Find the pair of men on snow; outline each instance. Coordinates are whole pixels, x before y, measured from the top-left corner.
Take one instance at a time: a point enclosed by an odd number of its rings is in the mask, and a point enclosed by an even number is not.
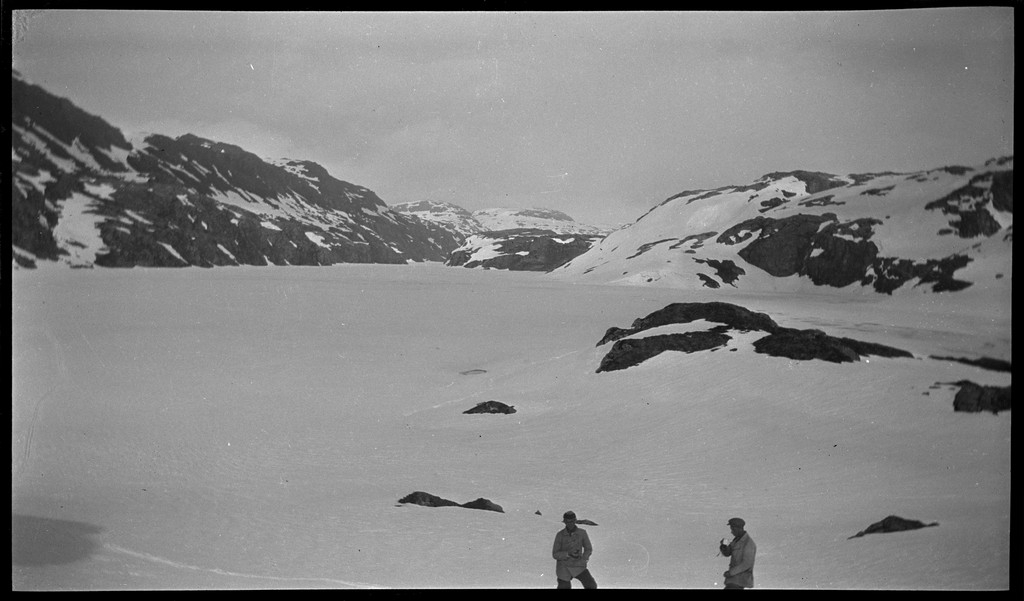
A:
[[[571,588],[571,579],[576,578],[588,589],[598,588],[596,582],[587,568],[587,563],[593,551],[587,532],[577,526],[577,519],[574,511],[567,511],[563,516],[564,529],[557,533],[553,544],[552,555],[556,562],[556,578],[560,589]],[[734,538],[728,545],[722,538],[719,549],[722,555],[730,557],[729,569],[724,573],[725,581],[725,589],[753,588],[753,569],[756,551],[756,545],[745,530],[745,521],[740,518],[732,518],[727,521]]]

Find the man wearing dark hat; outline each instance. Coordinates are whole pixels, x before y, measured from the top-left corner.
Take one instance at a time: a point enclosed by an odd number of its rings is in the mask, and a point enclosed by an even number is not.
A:
[[[597,585],[587,568],[587,563],[593,549],[587,532],[576,525],[576,514],[572,511],[567,511],[563,516],[564,529],[559,531],[556,535],[552,551],[552,555],[556,562],[556,576],[559,589],[571,588],[571,580],[576,577],[583,585],[585,589],[596,589]]]
[[[723,538],[720,544],[720,552],[725,556],[730,557],[729,569],[724,573],[725,581],[725,589],[737,589],[750,588],[754,586],[753,572],[756,550],[756,545],[745,530],[745,523],[743,519],[736,517],[727,520],[734,538],[727,546]]]

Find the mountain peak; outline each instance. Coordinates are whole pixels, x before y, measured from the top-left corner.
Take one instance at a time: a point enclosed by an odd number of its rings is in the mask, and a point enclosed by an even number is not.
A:
[[[526,209],[506,208],[493,208],[477,210],[472,213],[473,217],[488,231],[498,231],[516,229],[545,229],[561,234],[587,234],[600,235],[606,232],[594,226],[579,223],[566,213],[552,209],[535,207]]]
[[[767,291],[800,289],[882,293],[951,292],[972,288],[1010,287],[1012,259],[1012,200],[1013,156],[989,160],[977,167],[947,167],[910,173],[889,172],[843,176],[811,171],[772,172],[749,185],[683,192],[661,202],[632,224],[614,232],[555,272],[569,278],[605,283],[664,285],[691,289]]]
[[[262,265],[327,265],[346,262],[375,263],[406,263],[412,261],[443,261],[462,239],[434,225],[394,213],[369,189],[334,178],[316,162],[297,160],[267,161],[237,145],[211,140],[189,133],[175,137],[154,133],[135,133],[127,140],[119,129],[39,87],[26,83],[12,70],[12,243],[16,265],[31,267],[44,260],[79,267]]]

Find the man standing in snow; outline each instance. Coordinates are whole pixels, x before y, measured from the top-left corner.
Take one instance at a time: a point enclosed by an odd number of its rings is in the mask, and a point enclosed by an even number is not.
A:
[[[571,588],[571,581],[574,577],[581,581],[585,589],[597,589],[597,584],[587,568],[587,563],[593,549],[587,532],[576,525],[576,514],[572,511],[567,511],[563,516],[564,529],[559,531],[556,535],[553,546],[552,555],[556,562],[556,576],[559,589]]]
[[[725,581],[725,589],[737,589],[750,588],[754,586],[753,572],[756,550],[756,545],[745,530],[745,523],[743,519],[735,517],[728,520],[728,524],[734,537],[732,541],[727,545],[722,538],[720,545],[720,552],[725,556],[730,557],[729,569],[724,573]]]

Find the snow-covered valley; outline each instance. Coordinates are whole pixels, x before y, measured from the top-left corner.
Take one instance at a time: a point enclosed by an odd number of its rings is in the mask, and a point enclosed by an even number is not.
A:
[[[728,560],[715,554],[729,517],[742,516],[757,547],[756,588],[1000,590],[1009,586],[1011,413],[954,413],[952,381],[1009,386],[1011,375],[929,356],[1011,358],[1010,301],[978,286],[952,294],[858,295],[685,290],[574,283],[537,273],[447,268],[430,264],[92,270],[49,268],[13,271],[12,580],[14,590],[554,587],[551,545],[565,509],[599,525],[586,526],[595,549],[589,568],[602,588],[720,588]],[[728,301],[769,315],[783,326],[808,328],[908,350],[914,359],[872,358],[851,364],[791,360],[753,352],[754,331],[713,352],[665,353],[628,370],[594,373],[610,345],[595,346],[609,327],[623,326],[672,302]],[[505,512],[398,504],[400,497],[421,490],[463,503],[484,496]],[[892,514],[939,527],[848,538]],[[462,412],[487,399],[515,406],[512,415],[466,415]],[[696,323],[663,331],[707,327]]]

